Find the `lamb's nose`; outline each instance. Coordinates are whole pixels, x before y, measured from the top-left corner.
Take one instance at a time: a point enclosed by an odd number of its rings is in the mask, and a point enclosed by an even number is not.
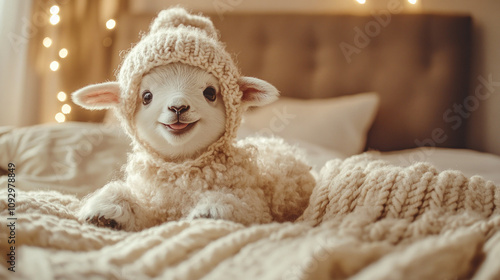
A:
[[[169,110],[173,112],[177,115],[179,115],[189,110],[190,108],[190,106],[183,105],[181,106],[172,106],[168,107]]]

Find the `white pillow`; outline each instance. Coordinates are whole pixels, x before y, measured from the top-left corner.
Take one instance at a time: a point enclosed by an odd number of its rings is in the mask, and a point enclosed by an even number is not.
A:
[[[348,156],[360,153],[364,150],[367,133],[373,122],[378,108],[379,100],[378,94],[371,92],[353,95],[323,99],[298,99],[281,97],[278,101],[264,107],[254,108],[245,113],[243,123],[238,133],[239,138],[256,135],[269,136],[278,136],[292,143],[308,142],[342,154]]]

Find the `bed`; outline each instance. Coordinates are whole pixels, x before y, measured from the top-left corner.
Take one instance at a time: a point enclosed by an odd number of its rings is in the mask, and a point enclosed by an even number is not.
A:
[[[129,150],[129,140],[110,116],[102,123],[73,122],[20,128],[2,127],[0,131],[1,200],[0,213],[10,230],[2,230],[0,235],[3,258],[0,275],[4,279],[281,279],[498,279],[500,275],[500,156],[466,149],[466,119],[452,109],[454,104],[462,104],[478,81],[470,79],[471,18],[467,15],[393,14],[387,17],[344,15],[253,14],[226,14],[212,17],[228,49],[234,53],[243,72],[270,81],[282,92],[282,99],[264,108],[248,112],[238,135],[242,138],[250,135],[279,136],[302,149],[318,178],[318,185],[303,216],[293,223],[275,223],[245,227],[232,222],[217,220],[173,221],[139,232],[127,232],[95,227],[78,221],[75,216],[81,198],[121,175],[120,169]],[[116,35],[115,51],[128,48],[155,15],[124,14],[119,21],[123,24]],[[9,201],[9,186],[15,177],[15,201]]]

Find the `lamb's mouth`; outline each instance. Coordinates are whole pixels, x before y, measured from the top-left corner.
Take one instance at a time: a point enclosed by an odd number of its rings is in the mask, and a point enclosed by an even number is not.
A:
[[[189,123],[175,122],[177,123],[169,124],[161,123],[168,131],[174,134],[179,135],[187,132],[192,129],[192,127],[199,121],[194,121],[196,122]]]

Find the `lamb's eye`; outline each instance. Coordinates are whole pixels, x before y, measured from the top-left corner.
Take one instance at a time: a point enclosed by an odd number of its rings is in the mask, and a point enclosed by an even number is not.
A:
[[[150,102],[151,104],[151,102],[153,98],[153,94],[149,91],[147,90],[142,93],[142,102],[144,105],[148,105]]]
[[[204,97],[208,100],[212,102],[216,100],[216,91],[214,87],[210,86],[203,91],[203,93]]]

